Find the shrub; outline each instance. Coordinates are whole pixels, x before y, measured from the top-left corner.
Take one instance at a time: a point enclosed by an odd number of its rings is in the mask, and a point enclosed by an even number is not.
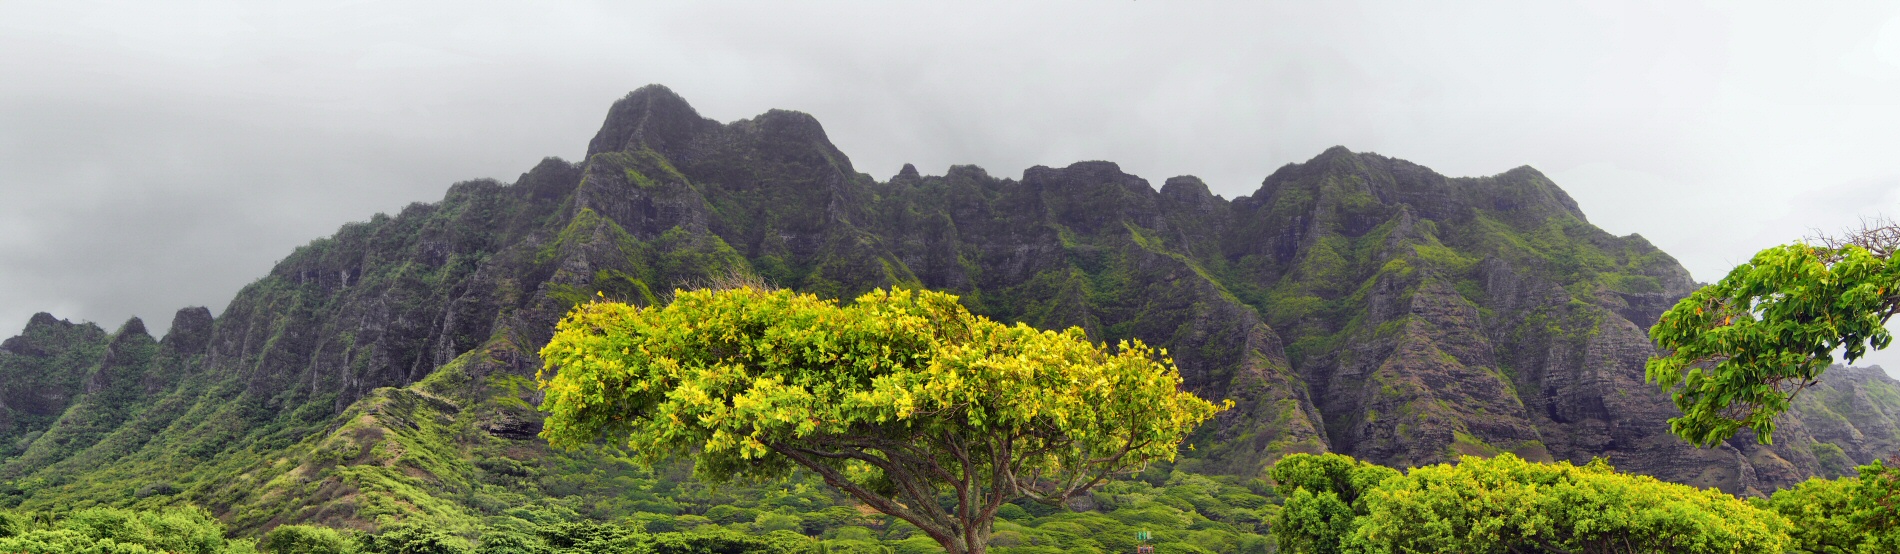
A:
[[[799,516],[779,513],[760,513],[754,521],[754,528],[757,532],[766,533],[782,530],[796,532],[801,529],[802,520]]]
[[[1778,492],[1768,499],[1757,501],[1757,505],[1772,510],[1789,519],[1793,528],[1790,534],[1797,551],[1836,553],[1900,551],[1900,504],[1894,500],[1900,497],[1900,476],[1889,463],[1897,460],[1877,461],[1857,468],[1858,476],[1829,480],[1816,478]]]
[[[351,540],[335,529],[305,525],[280,525],[265,534],[261,546],[267,552],[275,554],[348,554],[351,550]]]
[[[1355,521],[1347,552],[1384,552],[1602,551],[1611,545],[1628,550],[1678,553],[1783,552],[1789,545],[1787,520],[1721,492],[1659,481],[1652,477],[1617,473],[1600,460],[1579,468],[1568,463],[1539,464],[1506,453],[1490,459],[1466,456],[1459,463],[1421,467],[1363,493],[1364,516]]]
[[[53,522],[50,528],[33,529],[18,515],[3,518],[15,522],[13,534],[0,538],[0,553],[90,553],[135,554],[144,553],[201,554],[226,554],[247,551],[251,545],[247,542],[228,542],[223,539],[224,526],[201,508],[176,508],[153,512],[108,508],[91,508],[73,512]]]
[[[548,554],[552,552],[542,541],[536,538],[509,532],[491,532],[483,535],[480,544],[476,550],[476,554]]]
[[[357,539],[357,550],[363,554],[470,554],[471,550],[465,540],[437,529],[430,529],[412,525],[399,525],[384,530],[380,533],[359,535]]]

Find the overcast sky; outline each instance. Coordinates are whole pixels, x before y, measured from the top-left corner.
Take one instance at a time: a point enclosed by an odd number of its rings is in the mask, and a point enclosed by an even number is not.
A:
[[[611,101],[644,84],[665,83],[714,120],[732,121],[778,107],[813,113],[860,170],[885,179],[907,161],[929,174],[969,162],[1011,177],[1028,167],[1104,158],[1154,182],[1193,173],[1227,198],[1251,193],[1271,170],[1336,145],[1408,159],[1453,176],[1492,175],[1526,163],[1543,171],[1574,196],[1594,223],[1616,234],[1640,233],[1682,261],[1700,281],[1713,281],[1757,250],[1881,214],[1900,215],[1900,6],[1890,3],[1498,2],[1247,3],[1149,2],[849,3],[510,4],[430,3],[0,3],[0,328],[6,336],[39,310],[112,328],[136,314],[161,331],[179,306],[206,305],[215,311],[297,245],[414,201],[437,201],[451,182],[487,176],[509,181],[544,156],[580,157]],[[1900,369],[1900,353],[1873,360]]]

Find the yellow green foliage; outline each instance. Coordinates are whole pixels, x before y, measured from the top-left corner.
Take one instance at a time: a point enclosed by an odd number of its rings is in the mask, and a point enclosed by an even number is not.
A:
[[[325,527],[305,525],[281,525],[266,533],[259,547],[268,552],[283,554],[295,553],[300,554],[349,554],[352,550],[352,541],[344,534],[334,529]]]
[[[1366,515],[1355,524],[1347,551],[1373,553],[1426,551],[1447,552],[1500,552],[1509,551],[1731,553],[1784,551],[1789,544],[1786,519],[1720,492],[1663,482],[1651,477],[1616,473],[1600,460],[1579,468],[1566,462],[1542,465],[1507,454],[1492,458],[1463,457],[1459,463],[1419,467],[1368,492],[1363,501]]]
[[[1341,544],[1351,531],[1355,517],[1364,513],[1360,500],[1366,492],[1399,475],[1397,470],[1355,460],[1348,455],[1328,454],[1293,454],[1280,459],[1269,471],[1277,492],[1285,499],[1277,522],[1273,529],[1275,537],[1283,551],[1330,554],[1338,552]]]
[[[111,508],[90,508],[61,514],[57,517],[17,518],[0,515],[0,520],[10,520],[15,522],[0,530],[0,552],[40,554],[92,553],[105,554],[253,554],[257,551],[252,541],[232,541],[225,539],[225,526],[201,508],[172,508],[159,511],[139,511]]]
[[[1788,520],[1718,491],[1662,482],[1651,477],[1617,473],[1601,460],[1584,466],[1529,462],[1507,453],[1493,458],[1463,457],[1459,463],[1414,468],[1402,476],[1393,470],[1359,464],[1344,456],[1289,456],[1273,473],[1287,499],[1274,530],[1286,552],[1396,553],[1401,552],[1784,552],[1791,546]]]
[[[874,291],[846,305],[807,294],[746,288],[678,292],[667,307],[644,308],[618,303],[589,303],[573,309],[543,352],[544,436],[557,446],[580,447],[602,440],[621,441],[650,463],[673,454],[692,454],[698,474],[713,479],[784,476],[794,466],[804,467],[869,505],[917,526],[953,551],[980,551],[999,506],[1019,496],[1055,503],[1153,459],[1172,460],[1184,435],[1220,408],[1179,389],[1181,378],[1171,361],[1138,341],[1125,341],[1112,350],[1090,342],[1079,328],[1058,332],[1000,323],[968,313],[952,295],[926,291]],[[955,509],[944,509],[938,494],[948,494]]]
[[[1900,551],[1900,475],[1881,460],[1858,468],[1858,475],[1836,479],[1811,479],[1791,488],[1776,492],[1771,498],[1758,501],[1758,505],[1777,512],[1793,523],[1794,551],[1831,554],[1874,554]]]

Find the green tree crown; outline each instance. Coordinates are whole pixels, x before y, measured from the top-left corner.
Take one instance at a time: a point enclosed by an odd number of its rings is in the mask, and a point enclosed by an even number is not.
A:
[[[1726,440],[1744,428],[1752,430],[1762,443],[1771,443],[1776,417],[1787,410],[1795,394],[1816,382],[1838,353],[1850,364],[1872,349],[1886,348],[1893,340],[1884,325],[1900,306],[1900,260],[1852,243],[1833,246],[1794,244],[1765,249],[1717,283],[1699,289],[1664,314],[1650,332],[1661,353],[1646,364],[1646,379],[1668,391],[1683,415],[1670,419],[1671,431],[1689,442],[1706,447]]]
[[[1507,453],[1490,459],[1465,456],[1459,462],[1414,468],[1403,474],[1334,454],[1287,456],[1271,470],[1287,499],[1273,530],[1284,552],[1372,554],[1415,552],[1785,552],[1790,544],[1788,520],[1716,490],[1701,490],[1644,476],[1617,473],[1600,459],[1583,466],[1533,463]]]

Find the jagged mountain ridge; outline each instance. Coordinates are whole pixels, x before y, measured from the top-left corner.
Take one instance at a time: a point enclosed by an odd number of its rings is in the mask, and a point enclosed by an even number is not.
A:
[[[1159,189],[1105,161],[1027,169],[1020,180],[998,178],[970,165],[929,177],[908,166],[883,183],[857,171],[808,114],[778,110],[727,125],[705,119],[671,91],[652,85],[616,102],[580,165],[549,158],[511,184],[477,180],[454,185],[444,199],[359,223],[298,249],[213,318],[204,308],[184,309],[162,341],[134,320],[115,333],[38,315],[0,353],[0,505],[203,503],[253,528],[289,521],[361,522],[380,515],[500,517],[506,505],[569,493],[613,496],[612,491],[564,490],[560,474],[616,463],[590,454],[552,453],[535,439],[535,353],[567,306],[600,295],[642,303],[662,302],[670,289],[737,269],[795,289],[844,298],[874,287],[921,286],[954,291],[977,313],[1046,327],[1081,326],[1099,341],[1137,338],[1169,348],[1194,392],[1238,403],[1197,435],[1182,468],[1252,476],[1285,452],[1336,451],[1399,467],[1506,450],[1542,460],[1609,456],[1621,469],[1738,492],[1761,492],[1892,453],[1900,442],[1900,385],[1876,372],[1838,371],[1798,405],[1771,448],[1742,437],[1713,449],[1693,449],[1665,432],[1673,407],[1641,378],[1648,324],[1695,285],[1678,263],[1637,236],[1615,237],[1591,226],[1564,191],[1528,166],[1484,178],[1447,178],[1414,163],[1336,148],[1274,172],[1253,195],[1225,200],[1192,176],[1168,179]]]

